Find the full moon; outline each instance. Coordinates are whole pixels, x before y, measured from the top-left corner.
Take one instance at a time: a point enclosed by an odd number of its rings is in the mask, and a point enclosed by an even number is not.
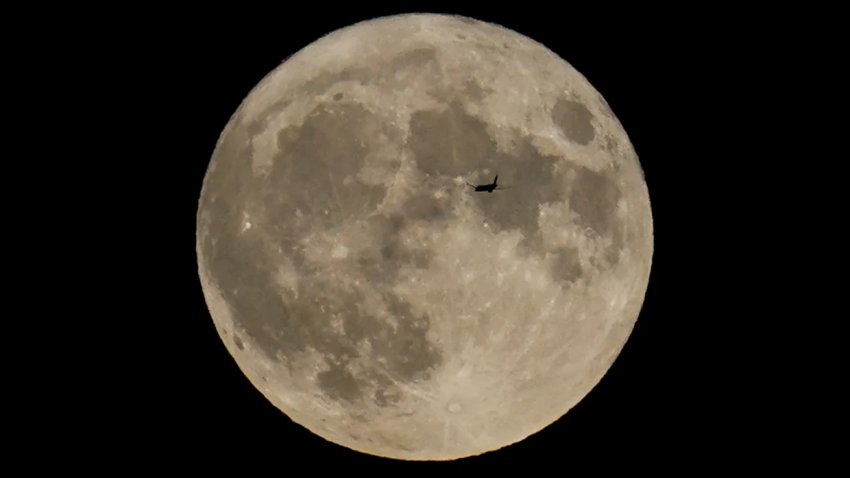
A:
[[[652,214],[642,167],[625,131],[599,92],[574,68],[540,43],[500,26],[458,16],[414,14],[373,19],[335,31],[307,46],[268,74],[246,97],[221,133],[204,179],[197,212],[196,249],[201,286],[215,327],[234,360],[260,393],[295,422],[331,442],[363,453],[405,460],[447,460],[481,454],[521,441],[561,418],[598,383],[619,354],[635,325],[647,289],[653,251]],[[497,189],[477,192],[472,186],[491,184],[498,174]]]

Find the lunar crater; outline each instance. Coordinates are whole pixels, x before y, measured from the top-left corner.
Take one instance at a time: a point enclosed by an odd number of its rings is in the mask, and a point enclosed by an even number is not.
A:
[[[564,135],[568,139],[582,145],[587,145],[595,138],[595,129],[593,125],[593,116],[585,104],[581,102],[573,100],[569,100],[561,98],[555,104],[552,111],[552,119],[556,125]]]

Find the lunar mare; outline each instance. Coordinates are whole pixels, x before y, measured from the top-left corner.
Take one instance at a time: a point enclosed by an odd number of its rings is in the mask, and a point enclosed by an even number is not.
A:
[[[647,287],[652,255],[652,220],[648,194],[639,161],[624,130],[599,93],[570,65],[540,44],[502,27],[452,15],[401,15],[364,22],[334,32],[309,45],[275,69],[247,96],[221,134],[204,180],[197,218],[197,253],[201,283],[215,326],[239,367],[268,400],[297,423],[332,442],[370,454],[409,460],[444,460],[479,454],[515,443],[551,424],[574,406],[599,382],[622,348],[635,324]],[[484,194],[472,192],[464,182],[487,183],[496,175],[509,189]]]

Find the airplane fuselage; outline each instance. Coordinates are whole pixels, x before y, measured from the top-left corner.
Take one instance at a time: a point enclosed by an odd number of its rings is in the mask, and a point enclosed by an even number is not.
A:
[[[498,175],[496,175],[493,182],[494,183],[475,186],[468,183],[472,188],[473,186],[475,192],[486,192],[491,193],[498,188],[497,184],[498,180]]]

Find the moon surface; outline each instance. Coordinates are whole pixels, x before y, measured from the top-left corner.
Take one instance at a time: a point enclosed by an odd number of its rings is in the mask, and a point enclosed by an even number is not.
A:
[[[600,94],[575,69],[541,44],[500,26],[456,16],[415,14],[373,19],[330,33],[286,60],[256,86],[238,108],[220,136],[203,183],[197,218],[196,247],[201,285],[216,329],[242,371],[268,400],[297,423],[329,441],[364,453],[406,460],[447,460],[484,453],[515,443],[553,423],[578,403],[604,376],[632,332],[646,293],[653,250],[651,208],[641,165],[624,130]],[[496,174],[506,189],[476,193],[464,183],[488,184]]]

